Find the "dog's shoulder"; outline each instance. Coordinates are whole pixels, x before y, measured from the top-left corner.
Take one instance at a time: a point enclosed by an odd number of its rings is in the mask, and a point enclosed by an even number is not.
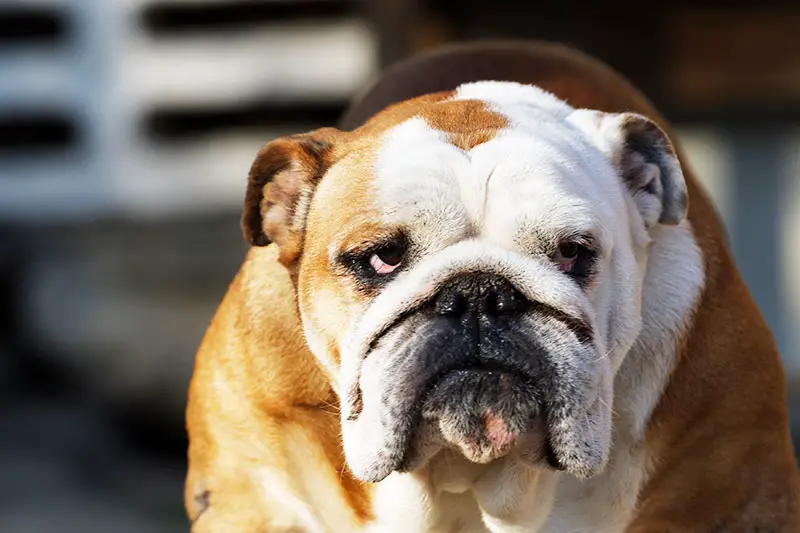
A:
[[[357,524],[368,515],[367,491],[346,472],[339,444],[338,405],[330,384],[306,346],[297,314],[292,283],[285,268],[278,262],[275,248],[253,248],[239,271],[211,323],[197,353],[187,409],[187,429],[190,437],[189,466],[185,493],[186,505],[195,524],[193,531],[262,531],[266,528],[297,528],[304,531],[317,531],[319,523]]]

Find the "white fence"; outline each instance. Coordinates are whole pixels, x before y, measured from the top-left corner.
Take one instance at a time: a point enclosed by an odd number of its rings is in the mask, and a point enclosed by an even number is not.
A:
[[[258,146],[273,136],[316,124],[289,124],[282,130],[266,124],[244,131],[233,128],[186,140],[162,139],[146,134],[146,118],[156,110],[176,112],[201,109],[246,107],[249,103],[270,100],[301,106],[305,102],[346,100],[376,69],[374,37],[358,14],[322,20],[306,20],[302,17],[242,29],[222,27],[213,31],[165,33],[149,30],[143,22],[146,10],[156,5],[223,5],[225,1],[195,0],[5,0],[0,9],[36,10],[60,19],[67,31],[57,42],[3,47],[0,51],[0,113],[52,112],[68,118],[77,133],[76,144],[68,149],[42,153],[3,154],[0,158],[0,217],[37,220],[104,214],[142,216],[164,215],[178,212],[228,208],[241,202],[244,175]],[[305,0],[271,1],[275,4],[303,4]]]

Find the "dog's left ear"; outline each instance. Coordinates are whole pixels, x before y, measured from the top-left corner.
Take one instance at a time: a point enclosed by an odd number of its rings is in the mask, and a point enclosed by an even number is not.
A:
[[[636,113],[606,113],[598,111],[581,109],[572,113],[568,119],[588,134],[608,157],[621,176],[641,214],[646,226],[651,227],[657,223],[672,225],[678,224],[686,217],[688,206],[687,189],[681,167],[672,144],[665,132],[650,119]]]
[[[335,128],[323,128],[309,133],[278,138],[265,145],[259,152],[250,170],[241,224],[245,239],[251,246],[265,246],[273,242],[281,248],[281,256],[285,258],[295,256],[299,253],[302,244],[307,212],[317,185],[333,162],[335,143],[344,134]]]

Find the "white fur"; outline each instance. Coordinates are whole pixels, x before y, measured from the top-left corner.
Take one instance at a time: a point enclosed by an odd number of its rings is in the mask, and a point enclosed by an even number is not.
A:
[[[355,422],[344,422],[344,448],[350,464],[370,462],[369,449],[378,445],[379,412],[371,407],[380,397],[379,361],[360,362],[369,341],[399,314],[433,292],[452,273],[475,268],[506,275],[529,297],[590,320],[598,333],[599,361],[581,361],[606,378],[614,381],[614,443],[604,472],[584,482],[566,475],[528,471],[511,456],[487,465],[443,470],[437,459],[412,474],[392,474],[378,486],[375,522],[368,531],[450,531],[460,522],[464,531],[622,532],[626,526],[646,475],[646,451],[643,445],[644,429],[674,363],[676,349],[704,282],[703,262],[687,220],[676,226],[655,225],[648,233],[635,203],[611,167],[614,145],[600,147],[598,138],[587,135],[587,125],[570,123],[571,107],[539,88],[504,82],[479,82],[459,87],[455,99],[480,99],[509,118],[510,126],[489,141],[465,152],[448,143],[446,137],[416,117],[394,128],[384,137],[376,168],[377,201],[386,223],[407,226],[423,260],[401,275],[376,298],[341,343],[340,393],[361,374],[365,410]],[[591,232],[603,250],[598,279],[588,298],[573,286],[540,254],[541,239],[576,231]]]
[[[687,220],[676,227],[662,226],[654,228],[654,243],[650,249],[642,299],[642,328],[638,339],[626,357],[615,378],[615,440],[608,466],[603,474],[584,482],[565,477],[561,480],[552,514],[543,532],[583,532],[602,533],[621,532],[630,518],[641,486],[646,479],[649,460],[643,442],[646,424],[662,392],[674,364],[680,337],[687,327],[704,282],[704,268],[701,254]]]
[[[479,81],[461,85],[456,90],[453,100],[479,100],[508,109],[510,107],[517,109],[524,107],[531,109],[543,110],[554,116],[564,118],[571,114],[574,110],[571,106],[551,93],[536,86],[502,81]],[[519,114],[509,114],[505,115],[512,121],[517,122],[523,119]]]
[[[481,521],[481,515],[471,494],[464,491],[455,492],[445,489],[435,473],[438,468],[442,468],[440,460],[439,464],[431,464],[427,469],[411,474],[394,473],[378,485],[373,498],[376,520],[365,528],[370,533],[403,533],[415,531],[457,531],[465,533],[483,533],[485,529]]]
[[[274,514],[271,525],[278,530],[284,529],[301,528],[309,533],[321,533],[325,532],[325,527],[312,506],[307,502],[300,499],[291,491],[286,489],[287,483],[271,469],[261,469],[254,476],[264,491],[264,497],[274,507],[281,511]]]

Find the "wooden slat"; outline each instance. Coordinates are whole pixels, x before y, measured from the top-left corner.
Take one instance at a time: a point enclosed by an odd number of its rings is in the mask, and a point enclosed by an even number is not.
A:
[[[52,7],[30,6],[25,6],[18,4],[0,5],[0,47],[29,45],[34,44],[54,44],[65,38],[67,31],[67,23],[61,9]]]
[[[71,117],[58,114],[35,113],[18,116],[0,116],[0,158],[9,151],[15,151],[18,157],[20,151],[31,151],[61,149],[71,148],[77,141],[77,129]]]
[[[145,121],[145,134],[161,139],[176,139],[199,136],[222,131],[263,129],[266,124],[271,127],[286,128],[299,127],[303,125],[321,126],[335,124],[347,104],[347,100],[339,101],[297,102],[268,100],[247,105],[226,107],[213,107],[207,106],[191,109],[172,110],[168,109],[157,109],[148,115]]]
[[[195,107],[229,105],[261,98],[290,99],[305,101],[323,98],[347,98],[363,86],[376,69],[374,35],[361,20],[353,17],[329,22],[288,22],[264,30],[228,31],[212,35],[146,36],[136,35],[136,39],[120,50],[121,57],[117,72],[126,105],[190,108]]]

